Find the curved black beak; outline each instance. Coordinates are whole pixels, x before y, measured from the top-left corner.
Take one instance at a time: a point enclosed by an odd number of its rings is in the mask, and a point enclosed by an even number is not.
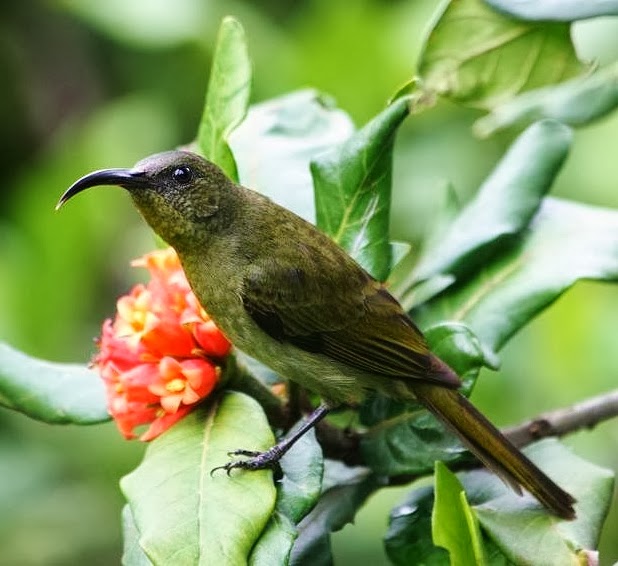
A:
[[[128,169],[106,169],[93,172],[81,178],[68,188],[61,197],[56,206],[56,211],[60,208],[71,198],[84,190],[92,187],[105,185],[120,186],[129,190],[147,186],[147,180],[144,172],[136,171],[132,171]]]

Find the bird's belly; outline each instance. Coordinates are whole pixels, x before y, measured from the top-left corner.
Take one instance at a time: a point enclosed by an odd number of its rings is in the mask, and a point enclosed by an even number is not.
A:
[[[273,339],[256,326],[248,332],[243,325],[236,325],[232,324],[228,332],[224,329],[234,346],[266,365],[285,378],[297,383],[332,403],[340,403],[351,404],[360,402],[365,394],[365,389],[362,384],[362,380],[335,362],[321,355],[305,351],[291,344]]]
[[[305,351],[289,343],[274,339],[259,328],[246,312],[240,296],[234,292],[235,286],[232,275],[228,279],[220,278],[217,282],[206,278],[189,277],[190,280],[199,281],[199,287],[195,287],[194,291],[201,304],[234,346],[266,365],[282,376],[295,382],[333,403],[356,403],[363,399],[366,389],[365,380],[354,371],[322,355]]]

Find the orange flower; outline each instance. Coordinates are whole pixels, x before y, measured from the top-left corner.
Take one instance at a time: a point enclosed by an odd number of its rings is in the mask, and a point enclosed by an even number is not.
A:
[[[93,361],[106,385],[108,408],[120,431],[127,438],[135,438],[135,427],[151,425],[139,438],[144,441],[151,440],[166,430],[190,411],[215,388],[220,372],[219,361],[229,353],[231,345],[200,305],[192,292],[173,248],[149,253],[131,264],[147,268],[152,279],[146,284],[137,284],[129,293],[118,300],[116,319],[104,321],[98,352]]]

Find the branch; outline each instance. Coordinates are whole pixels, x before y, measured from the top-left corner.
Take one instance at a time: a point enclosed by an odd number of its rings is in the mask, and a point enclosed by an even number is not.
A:
[[[504,434],[518,447],[522,447],[542,438],[553,436],[559,437],[586,428],[590,429],[605,420],[618,416],[618,389],[583,401],[566,408],[559,409],[542,414],[522,424],[502,430]]]

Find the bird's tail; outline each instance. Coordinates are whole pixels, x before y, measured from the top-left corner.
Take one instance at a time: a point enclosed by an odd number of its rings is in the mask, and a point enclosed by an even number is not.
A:
[[[576,518],[573,506],[575,499],[555,483],[518,449],[482,414],[464,397],[456,390],[429,384],[414,384],[414,393],[416,398],[459,436],[464,443],[484,465],[500,477],[520,495],[522,486],[550,511],[559,517],[570,520]]]

